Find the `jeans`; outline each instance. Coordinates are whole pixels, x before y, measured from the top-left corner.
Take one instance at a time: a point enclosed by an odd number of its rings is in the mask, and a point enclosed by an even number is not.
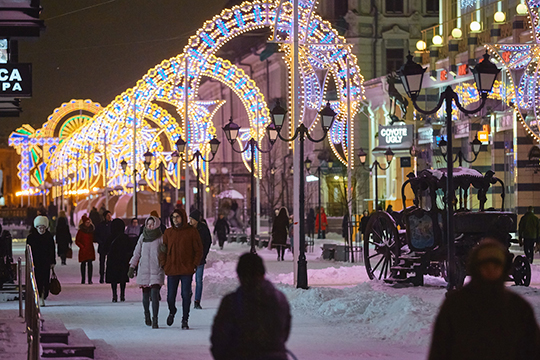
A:
[[[99,269],[100,279],[100,283],[104,283],[105,273],[106,255],[107,254],[99,254]]]
[[[152,316],[157,319],[159,311],[159,296],[161,285],[153,285],[150,287],[146,287],[142,289],[143,295],[143,306],[145,314],[150,312],[150,301],[152,301]]]
[[[196,270],[195,277],[196,282],[195,295],[195,300],[196,302],[200,302],[202,297],[203,285],[203,276],[205,264],[201,265],[199,265]]]
[[[167,276],[167,300],[169,311],[171,314],[175,315],[177,311],[176,304],[175,306],[179,282],[181,286],[182,308],[183,312],[182,321],[187,321],[189,317],[190,306],[191,302],[192,292],[192,281],[193,275],[173,275],[171,276]]]

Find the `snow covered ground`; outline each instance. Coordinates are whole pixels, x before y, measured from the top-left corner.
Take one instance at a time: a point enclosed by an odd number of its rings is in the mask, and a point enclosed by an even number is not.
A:
[[[362,264],[340,263],[320,259],[322,239],[315,247],[315,253],[308,253],[308,266],[309,290],[296,289],[293,285],[292,256],[288,251],[284,262],[277,262],[273,251],[262,249],[257,251],[265,260],[269,279],[285,293],[290,303],[293,316],[292,332],[287,346],[300,359],[398,359],[402,360],[425,359],[429,345],[431,327],[445,293],[445,283],[441,278],[427,277],[425,287],[393,288],[381,282],[369,280]],[[66,266],[57,266],[57,274],[64,288],[59,296],[50,296],[42,312],[45,318],[52,317],[62,319],[68,328],[82,328],[91,339],[104,339],[121,359],[211,359],[209,351],[209,339],[212,321],[222,296],[235,289],[238,284],[235,273],[236,261],[239,255],[248,250],[247,244],[226,244],[224,250],[211,249],[205,271],[205,284],[202,303],[203,310],[191,310],[190,331],[182,331],[177,322],[170,328],[164,323],[168,312],[165,300],[166,288],[161,289],[160,330],[154,330],[144,325],[140,291],[133,281],[128,285],[125,303],[112,303],[109,285],[98,283],[97,262],[94,262],[94,285],[81,285],[76,250]],[[530,288],[510,287],[531,302],[540,321],[540,266],[533,265],[533,284]],[[14,302],[0,303],[0,309],[14,309],[18,305]],[[19,241],[13,248],[20,255],[25,243]]]

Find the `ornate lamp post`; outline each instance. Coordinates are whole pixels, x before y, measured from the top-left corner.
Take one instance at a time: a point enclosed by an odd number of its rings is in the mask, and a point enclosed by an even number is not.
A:
[[[443,139],[439,141],[438,145],[444,158],[447,163],[451,160],[454,164],[457,160],[460,167],[461,167],[464,160],[468,164],[475,162],[477,158],[481,148],[482,143],[475,135],[475,139],[470,143],[474,158],[470,160],[466,158],[460,148],[455,158],[451,159],[447,158],[447,150],[448,148],[447,141]]]
[[[135,181],[134,185],[133,183],[134,189],[134,194],[133,198],[134,204],[134,212],[133,217],[137,217],[138,215],[137,198],[136,196],[138,183],[137,185],[136,180],[137,171],[136,166],[134,166],[132,174],[133,174],[133,178]],[[125,159],[123,159],[120,164],[125,175],[126,173],[128,164]]]
[[[447,192],[446,196],[447,220],[446,224],[447,234],[448,258],[448,289],[450,290],[456,287],[455,266],[455,256],[453,207],[453,203],[455,195],[453,176],[453,164],[454,160],[453,153],[452,120],[452,102],[454,102],[460,111],[468,115],[476,113],[482,110],[486,102],[487,96],[491,91],[495,80],[500,71],[495,64],[490,61],[490,57],[487,52],[483,56],[483,60],[479,63],[471,70],[475,80],[477,89],[481,98],[481,103],[476,109],[470,110],[465,109],[461,104],[457,95],[453,90],[451,86],[447,86],[441,95],[438,103],[433,110],[424,110],[419,107],[417,103],[417,99],[422,87],[423,76],[426,69],[419,64],[414,62],[410,53],[407,57],[408,61],[404,64],[398,72],[404,87],[416,110],[421,113],[428,115],[437,112],[442,106],[444,101],[446,106],[446,130],[447,136],[446,145],[443,143],[441,148],[446,147],[446,158],[451,161],[447,161]],[[477,145],[477,142],[473,147],[473,151]],[[479,147],[476,148],[479,152]]]
[[[180,137],[175,144],[179,155],[178,158],[180,158],[188,164],[196,160],[197,178],[197,209],[202,212],[202,206],[203,208],[202,200],[200,182],[200,161],[207,162],[211,162],[215,157],[220,145],[220,141],[214,136],[209,142],[210,146],[211,158],[206,159],[198,149],[194,153],[190,160],[189,157],[184,158],[186,142]],[[185,191],[189,191],[189,185],[187,182],[185,186],[186,190]],[[190,209],[185,209],[188,211]]]
[[[252,137],[246,144],[245,148],[241,150],[235,149],[234,144],[235,144],[241,127],[232,121],[232,117],[223,128],[227,139],[234,151],[238,153],[243,153],[247,151],[251,151],[251,158],[250,162],[251,172],[251,187],[250,224],[251,231],[250,238],[250,253],[256,253],[255,244],[255,209],[256,205],[255,198],[255,154],[256,150],[265,153],[269,153],[277,137],[277,132],[275,128],[272,124],[267,127],[267,131],[270,143],[271,144],[270,149],[266,150],[262,149],[256,139]]]
[[[299,214],[295,214],[299,219],[299,224],[300,232],[297,283],[297,288],[308,289],[307,270],[307,263],[305,253],[305,233],[304,186],[305,182],[304,173],[304,142],[306,138],[312,142],[318,143],[324,140],[333,123],[336,113],[331,109],[329,101],[326,107],[319,112],[321,116],[321,123],[324,133],[322,137],[318,139],[312,138],[307,127],[302,122],[296,129],[294,135],[290,138],[285,138],[280,134],[287,111],[281,107],[278,100],[275,108],[271,112],[273,125],[277,131],[277,136],[283,141],[288,142],[292,142],[299,138],[300,142],[299,152],[301,164],[300,165]]]
[[[367,154],[366,154],[361,147],[358,154],[360,161],[362,165],[366,170],[370,171],[374,170],[375,188],[375,197],[374,210],[377,211],[379,203],[378,202],[378,168],[384,171],[389,168],[394,156],[394,154],[389,147],[385,153],[385,158],[387,162],[387,166],[383,167],[376,159],[369,168],[365,166]]]

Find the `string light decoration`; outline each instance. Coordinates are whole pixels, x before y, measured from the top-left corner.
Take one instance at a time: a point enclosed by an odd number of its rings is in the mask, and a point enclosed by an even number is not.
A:
[[[540,3],[538,0],[527,0],[526,4],[529,10],[528,25],[531,30],[531,43],[523,44],[497,44],[485,46],[495,59],[503,64],[508,78],[514,91],[515,99],[513,103],[516,116],[529,135],[538,142],[540,143],[540,135],[537,128],[532,129],[525,120],[523,115],[531,111],[536,119],[540,118],[540,96],[539,83],[537,79],[537,75],[540,70],[540,15],[539,11]]]
[[[226,10],[205,23],[189,40],[182,54],[165,60],[147,72],[134,86],[116,97],[113,101],[80,127],[73,128],[68,137],[59,143],[50,160],[50,170],[59,176],[74,174],[73,188],[93,188],[100,180],[99,168],[106,168],[108,187],[128,186],[130,179],[121,169],[120,162],[125,159],[128,164],[128,173],[135,170],[144,176],[150,188],[157,189],[157,175],[155,171],[144,171],[142,158],[146,150],[155,153],[155,161],[163,161],[167,164],[165,173],[171,183],[178,184],[177,174],[169,160],[175,143],[185,131],[176,117],[158,104],[165,103],[175,106],[180,118],[184,118],[186,99],[188,104],[187,153],[198,150],[205,155],[209,152],[208,142],[216,133],[212,120],[218,108],[224,103],[220,100],[198,101],[198,89],[203,77],[213,78],[233,90],[244,106],[251,128],[238,139],[241,143],[252,136],[260,140],[266,136],[264,129],[270,122],[270,113],[264,96],[256,84],[242,69],[214,55],[222,46],[241,34],[263,28],[273,29],[272,41],[279,43],[285,54],[285,61],[291,74],[292,49],[290,36],[292,28],[292,1],[250,1]],[[318,112],[324,107],[327,88],[332,79],[337,91],[337,100],[330,104],[338,115],[329,135],[331,149],[340,161],[347,163],[348,148],[354,148],[353,139],[346,139],[347,102],[350,98],[351,117],[356,114],[364,97],[363,78],[350,45],[330,24],[315,13],[316,0],[299,0],[300,75],[300,121],[314,128],[318,121]],[[255,170],[260,177],[262,156],[256,153]],[[132,148],[135,139],[137,159],[132,159]],[[249,169],[249,153],[245,153],[242,158]],[[137,128],[137,138],[133,139],[134,120]],[[205,176],[205,164],[201,164]],[[336,148],[341,144],[341,152]]]

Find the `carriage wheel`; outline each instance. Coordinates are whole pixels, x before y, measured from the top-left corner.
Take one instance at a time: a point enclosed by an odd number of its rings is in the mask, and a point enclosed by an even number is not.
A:
[[[386,279],[390,274],[390,267],[397,263],[397,258],[400,254],[400,244],[398,231],[394,219],[387,213],[382,211],[378,211],[370,217],[366,230],[364,241],[364,261],[367,273],[370,279]]]
[[[531,267],[529,262],[527,258],[523,255],[519,255],[514,259],[513,264],[513,276],[515,285],[524,286],[529,286],[531,279]]]

